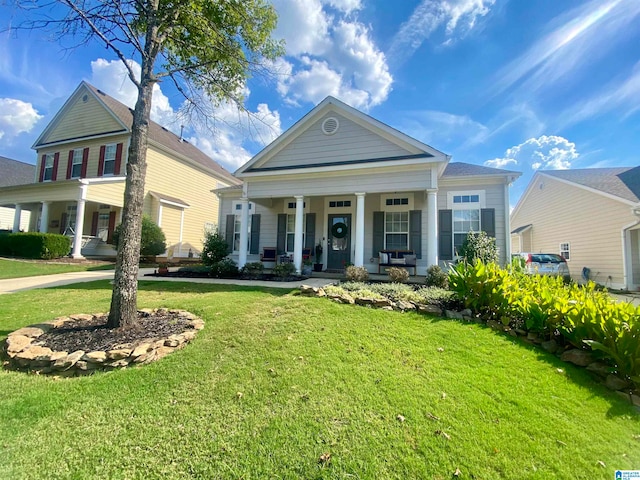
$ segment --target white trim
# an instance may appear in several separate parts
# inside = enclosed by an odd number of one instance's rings
[[[90,185],[96,183],[116,183],[126,181],[126,176],[109,176],[107,177],[97,177],[89,178],[71,179],[74,180],[78,180],[82,184],[86,185]]]
[[[380,194],[380,210],[386,212],[402,212],[407,211],[414,210],[414,193],[408,192],[393,192],[395,193]],[[408,204],[398,205],[386,205],[386,199],[394,199],[397,198],[408,198]]]
[[[504,239],[505,245],[505,265],[509,265],[511,262],[511,233],[510,215],[509,192],[510,184],[504,184],[504,209],[505,235]]]
[[[640,219],[623,227],[621,231],[622,245],[623,282],[624,286],[627,290],[631,290],[634,286],[632,281],[633,275],[632,255],[631,248],[632,248],[630,231],[640,224]]]
[[[163,204],[177,207],[182,209],[183,210],[190,208],[188,205],[183,204],[167,200],[163,199],[158,199],[159,203]]]
[[[453,210],[471,210],[476,208],[481,209],[486,208],[486,190],[452,190],[447,192],[447,208]],[[455,196],[470,196],[473,195],[479,195],[479,202],[455,203],[453,201]]]

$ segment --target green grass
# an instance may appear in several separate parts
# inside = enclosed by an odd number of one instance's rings
[[[585,371],[560,362],[556,357],[479,325],[337,304],[324,299],[300,297],[286,290],[183,283],[143,282],[139,294],[139,307],[180,307],[200,315],[207,324],[191,345],[149,366],[72,379],[59,379],[0,371],[0,478],[105,478],[114,479],[183,478],[258,479],[267,478],[450,479],[458,467],[464,479],[613,479],[615,469],[634,469],[640,466],[640,420],[629,404],[591,380]],[[109,284],[105,281],[0,296],[0,338],[19,327],[65,314],[107,311],[110,298]],[[318,464],[320,455],[331,453],[329,465]]]
[[[101,270],[106,270],[114,268],[113,264],[100,265],[90,264],[70,264],[48,263],[41,261],[32,261],[10,260],[0,259],[0,279],[16,278],[74,272],[82,271]]]

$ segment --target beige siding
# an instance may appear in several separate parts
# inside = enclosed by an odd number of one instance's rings
[[[358,191],[373,193],[400,191],[426,190],[429,186],[431,181],[431,170],[423,166],[380,169],[376,172],[367,171],[349,172],[341,172],[330,176],[319,174],[298,178],[286,179],[280,178],[272,181],[262,180],[251,180],[248,184],[248,197],[262,198],[301,195],[317,196],[328,194],[352,194]]]
[[[70,105],[63,116],[59,117],[53,127],[43,139],[41,139],[41,143],[50,143],[75,138],[96,135],[121,130],[124,128],[86,89],[87,101],[82,101],[85,93],[81,90]]]
[[[124,197],[125,181],[115,183],[93,184],[88,187],[87,196],[87,200],[93,202],[112,205],[113,206],[122,207],[124,203]]]
[[[572,185],[547,177],[535,177],[537,181],[511,220],[512,228],[516,228],[522,225],[533,224],[531,231],[532,238],[531,251],[559,253],[560,243],[570,242],[570,255],[569,266],[573,279],[580,280],[583,267],[590,267],[592,279],[602,284],[623,286],[622,233],[622,228],[634,220],[629,206],[617,201]],[[543,183],[543,189],[539,188],[539,183]]]
[[[182,252],[181,251],[182,246],[180,243],[180,234],[182,209],[166,205],[163,205],[161,223],[161,228],[165,235],[168,254],[170,256],[181,256]]]
[[[15,211],[13,208],[0,207],[0,230],[12,230],[14,221]],[[31,217],[31,212],[24,210],[21,213],[20,225],[20,229],[24,231],[28,230]]]
[[[321,118],[267,162],[259,167],[283,167],[330,162],[334,162],[398,156],[415,153],[402,148],[339,114],[329,113]],[[322,122],[329,117],[339,118],[339,129],[334,135],[325,135],[322,130]]]
[[[210,191],[217,187],[217,180],[210,174],[173,158],[150,146],[147,157],[147,171],[145,191],[153,191],[179,199],[189,205],[185,210],[184,221],[183,244],[190,244],[182,254],[186,255],[189,247],[196,253],[201,251],[205,223],[217,224],[218,220],[218,197]],[[152,218],[157,222],[157,215],[153,216],[154,208],[147,203],[144,210],[152,214]],[[167,210],[165,204],[162,209]]]
[[[10,204],[18,203],[22,204],[31,203],[39,203],[43,201],[77,201],[80,191],[80,184],[76,181],[57,184],[54,183],[40,186],[34,184],[18,188],[2,189],[0,196],[0,205],[9,203]]]
[[[631,257],[632,265],[632,280],[635,285],[640,285],[640,230],[637,229],[630,232]]]
[[[41,148],[37,151],[36,182],[39,178],[42,158],[44,154],[52,154],[59,153],[59,160],[57,174],[57,181],[64,181],[66,178],[67,167],[69,154],[70,150],[89,148],[89,154],[87,166],[87,178],[94,178],[98,177],[98,172],[100,147],[109,144],[123,143],[123,150],[121,168],[121,175],[124,175],[126,171],[126,164],[128,141],[128,135],[117,135],[112,137],[97,139],[86,141],[72,142],[52,147]],[[43,182],[46,183],[56,183],[54,182]]]

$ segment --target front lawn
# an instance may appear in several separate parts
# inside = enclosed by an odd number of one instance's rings
[[[142,282],[138,306],[184,308],[202,317],[206,324],[192,344],[152,365],[70,380],[0,371],[0,478],[194,478],[251,479],[274,478],[446,479],[456,478],[613,479],[615,469],[635,469],[640,465],[640,418],[629,404],[590,379],[587,372],[530,346],[480,325],[333,303],[325,299],[302,297],[286,290],[183,283]],[[109,282],[103,281],[0,296],[0,339],[19,327],[71,313],[107,311],[110,299]]]
[[[114,265],[110,263],[100,264],[91,263],[79,264],[70,264],[50,262],[39,260],[14,260],[0,259],[0,279],[26,277],[64,273],[95,270],[104,270],[113,269]]]

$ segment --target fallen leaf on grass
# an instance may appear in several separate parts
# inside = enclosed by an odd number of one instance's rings
[[[428,413],[427,416],[430,419],[434,421],[439,421],[440,419],[440,418],[436,416],[431,413]]]
[[[599,460],[598,460],[597,464],[602,467],[605,468],[606,468],[606,464],[603,461]]]
[[[441,353],[444,352],[444,348],[443,347],[439,347],[438,346],[437,351]]]
[[[558,440],[555,441],[560,445],[564,446],[568,446],[567,445],[565,442]]]
[[[236,395],[237,398],[240,399],[243,397],[243,393],[241,392],[237,392]]]
[[[404,416],[399,414],[399,416],[398,414],[396,418],[399,422],[403,422],[405,421],[405,417]]]
[[[445,392],[442,392],[441,397],[441,399],[446,399],[447,395]]]
[[[330,463],[331,457],[331,453],[327,452],[325,453],[323,453],[319,458],[318,463],[321,464],[326,464]]]
[[[444,437],[446,440],[450,440],[451,439],[450,435],[445,432],[440,430],[437,430],[434,432],[436,436],[437,435]]]
[[[456,477],[459,477],[462,473],[459,468],[456,468],[455,472],[452,474]]]

